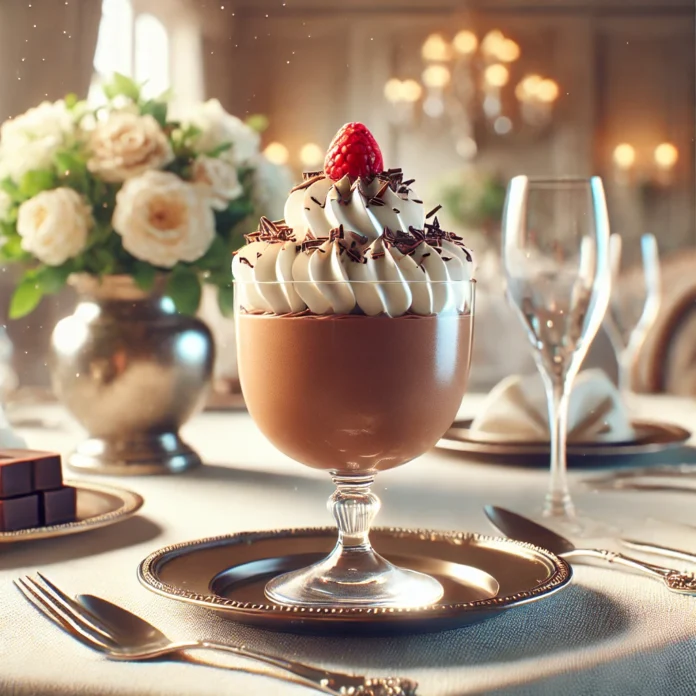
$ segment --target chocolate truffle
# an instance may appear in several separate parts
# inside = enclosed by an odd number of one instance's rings
[[[0,453],[0,499],[9,497],[25,495],[32,492],[32,459],[27,450],[2,450]]]
[[[30,528],[39,526],[40,522],[39,499],[39,495],[33,494],[18,497],[0,500],[0,532],[7,532]]]
[[[41,524],[46,526],[65,523],[75,521],[76,517],[76,489],[72,487],[67,486],[54,490],[41,491],[39,495],[41,503]]]

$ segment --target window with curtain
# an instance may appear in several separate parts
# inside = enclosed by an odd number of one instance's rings
[[[90,104],[97,106],[105,101],[100,85],[104,80],[109,80],[115,71],[133,78],[143,86],[143,96],[148,97],[156,97],[171,87],[170,60],[170,37],[166,26],[159,18],[149,13],[136,13],[131,0],[103,0],[103,10],[94,62],[94,73],[88,99]]]

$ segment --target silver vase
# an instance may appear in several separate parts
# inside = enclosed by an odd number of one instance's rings
[[[113,475],[136,475],[181,472],[201,464],[200,456],[180,438],[178,430],[202,405],[211,379],[214,357],[213,338],[206,325],[198,319],[178,314],[171,301],[158,290],[148,293],[141,291],[129,276],[110,276],[99,280],[86,274],[70,278],[80,297],[75,312],[57,324],[52,334],[50,364],[53,387],[57,397],[87,431],[89,437],[79,444],[68,460],[69,467],[76,470]]]

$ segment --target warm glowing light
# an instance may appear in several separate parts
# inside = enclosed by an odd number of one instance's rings
[[[636,156],[635,148],[631,145],[627,143],[623,143],[616,146],[613,153],[613,159],[617,167],[621,169],[630,169],[635,162]]]
[[[277,165],[283,165],[287,163],[289,158],[289,153],[287,148],[282,144],[278,142],[272,142],[268,144],[263,153],[270,162]]]
[[[384,92],[385,98],[391,103],[396,103],[402,99],[402,81],[396,78],[391,78],[385,83]]]
[[[548,103],[553,102],[558,98],[559,90],[557,83],[550,79],[543,79],[536,87],[536,96],[541,102]]]
[[[474,53],[478,45],[478,40],[475,34],[468,30],[462,30],[456,34],[453,40],[453,47],[460,55],[470,55]]]
[[[303,165],[307,167],[315,166],[322,163],[324,159],[324,152],[320,146],[315,143],[307,143],[300,149],[300,160]]]
[[[509,77],[509,71],[503,64],[494,64],[489,66],[485,69],[484,76],[485,81],[490,85],[494,87],[502,87],[507,84]]]
[[[423,45],[421,51],[423,59],[427,61],[442,62],[448,61],[451,57],[451,48],[440,34],[431,34],[426,40]]]
[[[416,80],[408,79],[401,83],[401,99],[406,102],[413,103],[419,100],[422,95],[422,87]]]
[[[511,39],[504,39],[497,48],[495,55],[500,61],[507,62],[515,62],[520,56],[520,48],[518,44]]]
[[[657,166],[663,169],[671,169],[676,163],[678,159],[678,150],[673,144],[666,142],[656,146],[654,153],[654,159]]]
[[[443,88],[449,84],[451,77],[450,71],[447,67],[440,65],[431,65],[425,69],[422,75],[422,78],[425,85],[431,88]]]
[[[501,31],[497,30],[492,30],[484,37],[481,43],[481,49],[483,53],[489,56],[497,56],[503,45],[506,40]]]

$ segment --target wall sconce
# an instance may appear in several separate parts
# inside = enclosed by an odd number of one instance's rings
[[[654,183],[664,186],[672,184],[673,171],[679,157],[678,149],[672,143],[664,142],[657,145],[653,151],[651,160],[642,164],[638,161],[638,154],[634,146],[628,143],[621,143],[614,148],[612,156],[615,169],[615,177],[619,183],[626,183],[633,175],[642,183]]]
[[[289,152],[286,146],[278,142],[270,142],[263,151],[264,156],[272,163],[281,166],[287,164],[289,157]]]
[[[312,171],[318,166],[323,164],[324,158],[324,152],[320,146],[315,143],[306,143],[301,149],[299,155],[300,161],[307,171]]]

